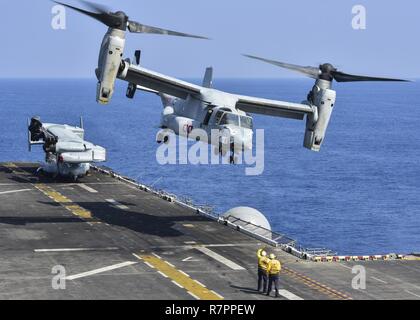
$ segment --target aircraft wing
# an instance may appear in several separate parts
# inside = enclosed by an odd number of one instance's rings
[[[190,95],[196,95],[201,93],[202,87],[171,77],[146,69],[142,67],[130,64],[127,70],[118,76],[120,79],[152,90],[170,95],[185,100]]]
[[[56,144],[56,152],[60,152],[65,162],[71,163],[94,162],[99,162],[106,161],[106,151],[103,147],[95,145],[83,139],[84,135],[84,129],[76,127],[72,127],[67,125],[45,124],[46,129],[58,138],[58,142]]]
[[[190,95],[199,95],[207,89],[200,86],[155,72],[136,65],[131,64],[126,67],[126,70],[119,75],[120,79],[150,90],[167,94],[185,100]],[[302,120],[306,114],[313,114],[312,108],[307,105],[285,102],[266,99],[229,94],[234,99],[237,101],[236,108],[249,113],[281,117]]]
[[[69,151],[69,145],[65,146],[68,150],[61,153],[63,160],[68,163],[81,163],[98,162],[102,162],[106,161],[106,149],[102,147],[87,143],[88,144],[85,149],[81,150],[77,150]]]
[[[106,161],[106,149],[100,146],[95,145],[89,142],[84,140],[84,131],[82,121],[80,127],[73,127],[68,125],[52,124],[50,123],[42,124],[38,116],[31,119],[30,126],[28,127],[29,133],[28,137],[29,149],[31,152],[31,146],[39,144],[48,145],[48,149],[54,144],[53,152],[61,157],[63,162],[78,164],[82,163],[99,162]]]
[[[44,128],[45,128],[52,134],[58,138],[58,140],[66,141],[70,142],[83,144],[84,140],[82,138],[81,133],[84,130],[73,127],[66,125],[48,124],[44,124]],[[75,133],[79,130],[79,134]]]
[[[244,96],[238,96],[238,100],[236,106],[236,108],[251,114],[257,114],[280,117],[301,120],[303,120],[305,115],[313,113],[313,109],[308,105],[286,102],[252,97]]]

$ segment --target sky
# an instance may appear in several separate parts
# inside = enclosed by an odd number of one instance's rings
[[[214,40],[208,41],[160,36],[131,34],[127,35],[126,57],[131,57],[136,49],[142,49],[142,66],[173,76],[185,78],[200,78],[207,66],[215,67],[215,76],[221,78],[273,78],[296,77],[289,72],[242,57],[240,53],[248,53],[286,62],[307,65],[317,65],[324,62],[330,62],[346,72],[409,78],[420,77],[420,42],[417,37],[420,26],[420,2],[410,0],[392,1],[370,0],[296,0],[292,1],[280,0],[213,0],[209,1],[189,0],[97,0],[115,11],[123,10],[134,20],[150,25],[207,36]],[[106,27],[93,19],[68,10],[66,14],[66,30],[55,30],[51,27],[53,3],[47,0],[4,1],[0,2],[2,16],[0,22],[2,29],[2,49],[0,53],[0,78],[92,78],[96,67],[99,48]],[[355,5],[363,5],[366,9],[366,30],[354,30],[352,26],[353,15],[352,10]],[[76,0],[67,0],[68,4],[77,4]]]

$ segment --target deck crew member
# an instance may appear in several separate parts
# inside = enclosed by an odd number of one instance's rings
[[[268,279],[268,290],[266,294],[268,296],[269,296],[272,290],[274,283],[275,293],[275,297],[279,297],[279,275],[281,271],[281,264],[274,254],[270,254],[269,258],[270,258],[267,269]]]
[[[263,294],[267,289],[267,268],[270,260],[268,259],[266,251],[264,249],[260,249],[257,251],[258,265],[258,290],[260,293],[262,289]]]

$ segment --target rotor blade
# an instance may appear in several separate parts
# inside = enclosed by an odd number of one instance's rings
[[[96,11],[98,13],[108,13],[111,11],[105,6],[100,4],[94,3],[84,0],[79,0],[80,2],[84,4],[92,10]]]
[[[334,78],[337,82],[349,82],[370,81],[379,81],[390,82],[394,81],[395,82],[409,82],[408,80],[398,79],[388,78],[374,77],[355,75],[347,74],[345,73],[336,71],[332,71],[331,73]]]
[[[92,12],[82,9],[66,4],[56,1],[52,1],[60,5],[67,7],[76,11],[83,14],[93,18],[105,24],[109,23],[108,22],[108,14],[104,13],[98,13]]]
[[[315,79],[318,79],[320,72],[319,68],[312,67],[308,66],[302,66],[284,63],[273,60],[266,59],[255,56],[244,54],[244,56],[253,59],[261,61],[280,67],[294,71],[305,75]]]
[[[159,28],[141,24],[137,22],[133,21],[129,21],[128,26],[129,31],[133,33],[134,33],[157,34],[174,36],[187,37],[201,39],[209,40],[209,38],[183,33],[178,32]]]

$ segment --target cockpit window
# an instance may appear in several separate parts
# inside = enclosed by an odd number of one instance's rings
[[[216,115],[215,116],[215,120],[214,120],[217,125],[220,121],[224,113],[223,111],[218,111]]]
[[[222,125],[230,125],[239,126],[239,116],[235,114],[226,112],[228,113],[225,113],[219,124]]]
[[[241,127],[247,129],[253,129],[253,121],[251,117],[243,116],[241,116]]]

